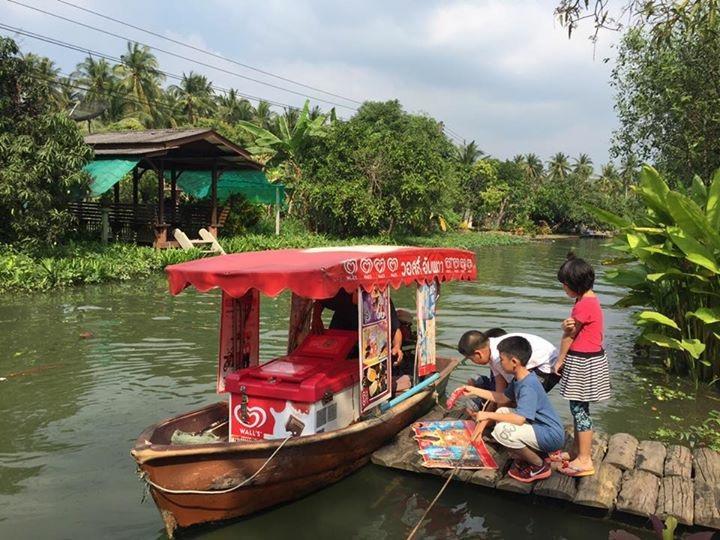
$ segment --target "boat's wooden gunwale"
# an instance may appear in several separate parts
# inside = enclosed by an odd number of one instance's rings
[[[139,436],[131,453],[138,464],[142,465],[151,461],[160,459],[205,456],[216,454],[226,454],[264,452],[275,450],[283,440],[255,442],[225,442],[191,445],[148,444],[156,432],[164,427],[206,411],[211,411],[215,408],[226,408],[226,402],[218,402],[179,416],[168,418],[144,430]],[[285,443],[285,447],[311,445],[344,437],[373,428],[414,407],[435,391],[435,386],[412,396],[379,416],[358,422],[338,430],[291,439]],[[448,363],[441,372],[437,384],[446,383],[451,372],[460,362],[456,359],[442,359]]]

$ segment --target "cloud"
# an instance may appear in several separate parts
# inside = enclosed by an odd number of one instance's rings
[[[154,2],[128,0],[121,5],[101,0],[83,0],[86,6],[179,40],[328,91],[361,100],[399,99],[409,111],[424,111],[445,122],[453,130],[499,158],[532,151],[547,157],[554,152],[589,153],[597,164],[607,160],[608,141],[616,121],[608,81],[612,63],[604,63],[617,36],[604,33],[596,50],[580,29],[570,40],[553,18],[554,0],[413,1],[409,0],[350,2],[294,0],[208,0],[204,2]],[[4,2],[0,7],[0,17],[8,23],[120,56],[125,43]],[[316,96],[322,94],[253,72],[49,1],[23,0],[38,6],[246,75]],[[173,73],[193,71],[205,74],[218,86],[238,88],[242,92],[299,106],[305,98],[158,53],[162,68]],[[83,58],[81,54],[26,40],[23,46],[54,58],[68,72]]]

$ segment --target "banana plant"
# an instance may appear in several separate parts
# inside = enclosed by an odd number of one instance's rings
[[[606,274],[615,283],[628,288],[628,294],[617,303],[623,306],[642,306],[649,309],[637,313],[637,323],[642,329],[639,340],[666,350],[671,367],[690,374],[695,380],[717,380],[720,375],[720,271],[720,169],[707,186],[696,176],[685,194],[671,189],[668,184],[654,168],[646,165],[641,172],[639,184],[634,188],[644,207],[644,213],[632,220],[592,206],[588,209],[597,217],[619,231],[611,246],[621,254],[616,258],[604,262],[615,267]]]

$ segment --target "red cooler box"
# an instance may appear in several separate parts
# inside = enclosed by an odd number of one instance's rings
[[[321,335],[311,335],[290,355],[272,360],[264,364],[228,375],[225,386],[230,393],[230,440],[284,439],[289,435],[308,435],[341,428],[351,424],[359,415],[359,372],[357,360],[347,360],[347,355],[357,343],[357,334],[350,331],[328,330]]]

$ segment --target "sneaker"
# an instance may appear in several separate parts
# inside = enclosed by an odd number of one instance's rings
[[[525,483],[530,483],[550,477],[552,473],[548,463],[543,463],[542,465],[538,466],[527,464],[523,467],[517,468],[513,465],[508,472],[508,475],[516,480]]]
[[[514,460],[508,471],[509,474],[512,470],[515,474],[519,474],[519,471],[530,466],[530,464],[524,461],[519,460],[515,459],[517,460]]]

